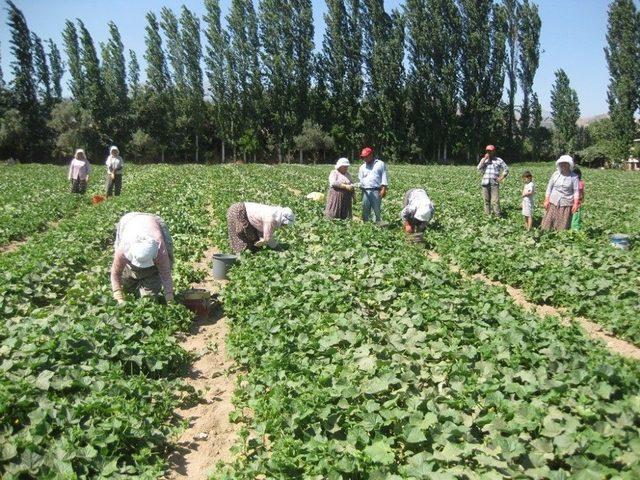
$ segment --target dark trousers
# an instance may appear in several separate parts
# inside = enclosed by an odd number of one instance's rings
[[[71,179],[71,193],[78,193],[82,194],[86,192],[87,186],[87,182],[88,181],[77,178],[75,179]]]
[[[115,196],[119,196],[121,192],[122,182],[122,174],[115,174],[113,178],[109,174],[107,177],[106,188],[107,192],[107,196],[111,196],[115,193]]]

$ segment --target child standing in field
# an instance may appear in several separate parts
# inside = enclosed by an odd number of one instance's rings
[[[585,184],[582,179],[581,170],[575,167],[574,172],[578,177],[578,193],[579,197],[577,210],[572,214],[571,225],[571,229],[577,231],[581,230],[581,208],[584,198],[584,192]]]
[[[522,177],[525,184],[522,193],[522,214],[525,220],[525,227],[527,231],[531,230],[533,223],[533,211],[535,190],[535,186],[532,177],[532,173],[529,171],[525,171]]]

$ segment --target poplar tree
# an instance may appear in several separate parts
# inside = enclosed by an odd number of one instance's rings
[[[83,75],[80,55],[79,40],[75,25],[69,20],[67,20],[62,34],[65,47],[65,51],[67,56],[67,64],[69,69],[70,79],[68,83],[72,98],[78,101],[81,105],[85,105],[85,96],[84,75]]]
[[[564,70],[561,69],[555,72],[556,79],[551,92],[551,111],[553,119],[554,128],[553,135],[553,143],[555,154],[570,154],[574,152],[577,146],[577,142],[578,128],[576,123],[580,115],[579,103],[576,91],[570,85],[570,81]]]
[[[195,160],[199,162],[199,152],[202,133],[202,126],[204,118],[204,104],[203,75],[201,66],[202,54],[202,47],[200,37],[200,23],[198,17],[191,11],[183,5],[180,18],[180,33],[182,52],[185,91],[184,108],[183,115],[190,134],[187,138],[195,143]]]
[[[172,10],[164,6],[161,10],[161,20],[160,25],[166,38],[168,63],[171,68],[171,77],[174,84],[178,90],[184,89],[184,63],[179,24],[178,19]]]
[[[221,12],[218,0],[205,0],[206,15],[204,16],[206,45],[204,57],[207,77],[209,82],[209,89],[213,103],[212,107],[214,118],[214,122],[218,136],[221,141],[221,156],[222,162],[226,162],[226,143],[233,140],[233,131],[238,109],[237,96],[232,93],[235,80],[232,76],[232,69],[230,62],[229,40],[228,35],[221,26]]]
[[[50,67],[52,91],[54,101],[58,102],[62,100],[62,91],[61,80],[64,73],[64,64],[61,58],[60,52],[57,46],[52,39],[48,39],[48,44],[49,48],[48,55]]]
[[[608,17],[607,42],[605,54],[609,69],[610,79],[607,95],[609,107],[609,112],[615,134],[614,149],[616,160],[626,160],[637,129],[634,115],[640,105],[640,21],[638,12],[633,0],[613,0],[609,7]]]
[[[404,140],[404,128],[405,122],[403,80],[404,74],[403,62],[404,52],[404,20],[400,12],[394,11],[390,15],[385,12],[383,0],[363,0],[362,17],[364,48],[364,61],[367,77],[365,99],[362,111],[367,143],[377,145],[378,151],[391,158],[399,158]]]
[[[263,111],[263,93],[259,57],[260,50],[258,18],[251,0],[232,0],[230,12],[227,17],[229,86],[230,92],[230,114],[236,133],[236,140],[246,160],[246,154],[256,153],[260,143],[260,136],[259,131],[261,127]],[[238,118],[242,118],[242,126],[239,122]]]
[[[33,61],[33,48],[31,36],[25,17],[12,1],[8,0],[8,24],[10,32],[10,39],[11,51],[14,58],[11,64],[13,78],[10,84],[10,90],[12,97],[12,102],[19,113],[19,122],[26,132],[25,136],[16,142],[16,153],[24,159],[32,160],[37,150],[37,146],[40,142],[43,127],[37,98],[34,66]]]
[[[46,54],[41,39],[34,33],[32,33],[33,51],[34,68],[37,81],[37,85],[38,96],[43,107],[43,110],[47,116],[52,103],[51,83],[50,72]]]
[[[106,97],[107,125],[106,130],[112,143],[123,144],[128,136],[129,132],[129,104],[124,47],[117,27],[113,21],[108,23],[110,35],[109,40],[102,47],[102,73]]]
[[[295,72],[294,59],[294,46],[295,40],[292,34],[292,21],[293,15],[291,3],[287,0],[263,0],[260,4],[260,38],[262,46],[262,62],[264,69],[264,75],[266,95],[265,102],[267,113],[267,121],[265,126],[269,137],[268,141],[277,153],[278,162],[282,162],[283,156],[283,150],[291,146],[293,132],[296,126],[296,117],[291,100],[295,94],[295,82],[291,72]]]
[[[313,39],[314,35],[313,14],[311,0],[291,0],[293,17],[291,25],[292,29],[291,34],[295,40],[293,47],[294,83],[294,97],[295,103],[294,108],[297,118],[296,130],[301,130],[304,120],[307,119],[310,112],[309,95],[312,73],[314,69],[314,43]]]
[[[146,49],[144,56],[146,63],[146,71],[147,83],[141,94],[136,111],[136,122],[145,129],[141,134],[148,133],[157,144],[163,160],[165,151],[170,143],[175,128],[171,92],[171,81],[164,52],[159,22],[155,14],[149,11],[146,16],[147,20],[145,40]]]
[[[447,161],[452,134],[456,125],[456,117],[459,101],[459,88],[458,69],[460,54],[460,45],[461,25],[459,12],[455,0],[408,0],[405,5],[405,14],[407,21],[407,53],[410,66],[407,81],[409,112],[411,124],[411,139],[414,143],[413,153],[422,158],[434,158]]]
[[[108,127],[107,117],[109,109],[103,80],[101,70],[93,40],[89,32],[82,21],[78,19],[77,21],[79,30],[81,62],[82,66],[82,72],[84,76],[84,93],[85,103],[84,107],[90,112],[93,119],[97,125],[97,129],[101,136],[94,144],[86,146],[91,154],[96,155],[104,149],[102,143],[107,142],[107,138],[103,138],[105,134],[110,136],[111,132],[105,131]]]
[[[128,92],[124,48],[119,31],[115,23],[111,21],[108,25],[109,27],[110,37],[107,43],[103,48],[103,62],[102,69],[106,93],[108,97],[112,112],[112,114],[123,113],[128,110]]]
[[[323,38],[323,47],[319,65],[320,71],[328,92],[328,109],[330,113],[329,125],[331,126],[331,135],[335,139],[338,149],[344,152],[352,152],[361,141],[360,135],[361,127],[359,114],[360,102],[363,87],[362,66],[362,30],[360,24],[360,0],[328,0],[327,4],[328,10],[324,17],[326,26]]]
[[[4,90],[5,88],[5,83],[3,74],[2,65],[1,58],[2,60],[1,53],[1,42],[0,45],[0,90]]]
[[[131,93],[131,97],[134,98],[138,97],[140,86],[140,68],[135,51],[130,49],[129,52],[128,75],[127,77],[128,83],[128,89]]]
[[[503,0],[506,29],[506,42],[507,42],[505,67],[507,80],[507,94],[508,98],[507,115],[507,127],[506,136],[507,144],[505,149],[510,155],[519,157],[519,149],[516,144],[516,128],[517,124],[515,114],[515,96],[517,91],[518,57],[518,52],[520,45],[519,25],[520,7],[520,0]]]
[[[519,9],[519,66],[518,75],[523,93],[523,102],[521,110],[520,123],[520,130],[521,138],[523,143],[531,139],[529,132],[532,115],[530,99],[533,93],[533,86],[535,75],[538,69],[540,52],[539,49],[541,22],[537,6],[528,0],[524,0]]]
[[[504,70],[506,31],[503,9],[491,0],[459,0],[462,21],[464,26],[461,37],[461,113],[468,159],[480,153],[482,143],[495,141],[495,136],[500,130],[497,124],[502,113],[498,110],[502,96],[505,74]]]

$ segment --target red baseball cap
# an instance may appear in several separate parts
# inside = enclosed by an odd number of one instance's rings
[[[487,145],[485,150],[488,151],[495,151],[496,149],[497,148],[493,145]]]
[[[366,157],[373,154],[373,149],[369,147],[366,147],[362,149],[360,156],[361,158]]]

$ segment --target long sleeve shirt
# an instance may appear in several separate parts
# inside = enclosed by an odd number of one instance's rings
[[[110,155],[107,158],[105,164],[107,168],[107,173],[114,173],[121,174],[123,167],[123,161],[122,157],[118,156],[114,157]]]
[[[479,163],[477,167],[478,170],[483,173],[481,185],[484,186],[498,185],[498,178],[501,174],[505,178],[508,174],[509,170],[504,160],[498,157],[494,157],[487,160],[483,158]]]
[[[359,167],[358,176],[361,189],[378,189],[382,186],[388,186],[387,175],[387,170],[384,162],[378,159],[374,159],[369,163],[364,163]]]
[[[351,175],[347,172],[343,174],[339,172],[340,171],[333,169],[329,176],[329,186],[332,188],[338,188],[342,184],[351,184],[353,183]]]
[[[113,292],[122,288],[121,279],[125,266],[132,266],[125,254],[127,246],[139,236],[147,236],[158,242],[158,252],[154,262],[159,274],[166,296],[173,296],[173,284],[171,271],[173,259],[173,243],[167,227],[163,220],[158,216],[144,213],[132,212],[122,217],[117,227],[116,240],[114,246],[114,255],[110,277]]]
[[[551,177],[547,186],[546,195],[550,203],[556,206],[572,206],[575,202],[579,200],[579,183],[578,176],[572,172],[568,176],[562,175],[559,171],[555,171]]]
[[[74,158],[71,162],[69,167],[68,178],[70,180],[80,179],[81,180],[86,180],[89,175],[91,171],[91,166],[87,160],[81,160]]]
[[[261,235],[263,240],[268,241],[272,239],[275,229],[280,226],[276,223],[275,215],[278,207],[250,202],[244,202],[249,222]]]
[[[410,190],[409,190],[405,196],[404,207],[401,212],[401,219],[407,221],[414,220],[416,212],[420,207],[434,211],[434,207],[432,202],[427,193],[424,189],[415,188]]]

